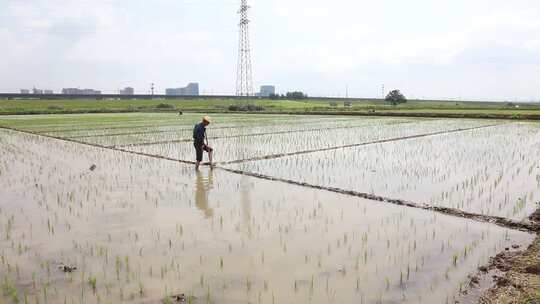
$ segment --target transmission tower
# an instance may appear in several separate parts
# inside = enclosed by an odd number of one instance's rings
[[[240,16],[239,31],[238,65],[237,66],[236,95],[239,96],[253,96],[253,85],[252,74],[251,55],[249,33],[249,26],[248,11],[250,7],[247,4],[247,0],[241,0],[241,5],[238,12]]]

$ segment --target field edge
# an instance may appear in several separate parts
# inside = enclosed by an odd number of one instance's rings
[[[490,258],[489,264],[484,266],[480,266],[476,272],[471,273],[467,288],[462,292],[463,298],[459,303],[471,303],[488,304],[533,304],[540,303],[540,208],[528,218],[536,227],[536,239],[524,250],[514,251],[510,248]],[[484,282],[488,282],[487,288]]]

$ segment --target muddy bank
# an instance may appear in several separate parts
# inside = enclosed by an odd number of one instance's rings
[[[513,246],[491,258],[488,265],[479,267],[476,273],[472,274],[467,288],[463,293],[462,299],[458,303],[498,304],[501,303],[509,304],[513,303],[518,304],[536,304],[540,302],[540,209],[539,209],[528,219],[535,225],[537,236],[534,242],[527,248],[521,248]]]

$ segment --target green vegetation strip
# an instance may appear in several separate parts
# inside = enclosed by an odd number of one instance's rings
[[[0,115],[44,114],[91,113],[173,113],[178,111],[191,112],[218,113],[248,113],[231,111],[231,106],[243,106],[250,105],[264,110],[252,113],[260,114],[275,114],[356,115],[383,116],[432,117],[463,118],[540,119],[540,103],[519,103],[456,101],[419,100],[410,100],[406,103],[395,105],[379,99],[350,99],[346,100],[326,99],[279,100],[261,99],[209,98],[201,97],[170,100],[93,100],[89,99],[71,100],[41,100],[37,99],[25,100],[0,100]],[[345,102],[350,103],[350,106],[345,106]]]

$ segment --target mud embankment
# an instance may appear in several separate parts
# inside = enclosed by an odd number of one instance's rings
[[[531,245],[527,248],[520,248],[516,246],[511,247],[491,258],[488,266],[481,266],[475,273],[471,275],[468,286],[463,293],[462,298],[457,302],[465,304],[471,303],[490,304],[508,303],[509,304],[536,304],[540,302],[540,208],[527,219],[534,225],[537,237]]]

